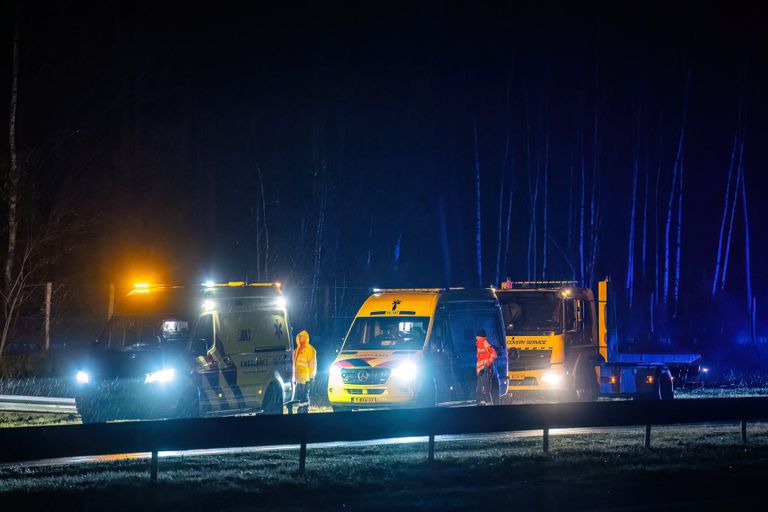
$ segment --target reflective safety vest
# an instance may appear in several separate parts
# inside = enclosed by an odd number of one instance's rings
[[[295,352],[294,359],[294,373],[295,379],[298,384],[304,384],[311,379],[314,379],[316,375],[316,350],[307,342],[303,345],[299,345]]]
[[[477,353],[477,362],[476,371],[478,375],[482,369],[492,366],[493,362],[497,357],[497,354],[495,350],[490,344],[485,337],[476,337]]]

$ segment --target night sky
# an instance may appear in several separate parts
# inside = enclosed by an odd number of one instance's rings
[[[362,3],[293,3],[289,6],[184,3],[183,8],[133,3],[58,4],[6,1],[1,6],[0,115],[7,120],[14,18],[20,16],[19,140],[24,154],[25,225],[38,224],[55,205],[79,228],[59,260],[45,270],[47,277],[109,282],[150,268],[165,281],[240,280],[281,280],[289,286],[429,286],[490,285],[496,281],[500,189],[503,185],[500,278],[529,279],[532,202],[538,177],[535,278],[571,279],[578,256],[580,172],[585,167],[587,211],[596,189],[598,251],[595,276],[610,274],[622,289],[627,271],[634,157],[639,153],[635,267],[638,301],[647,301],[653,278],[656,228],[661,244],[689,69],[689,110],[685,141],[681,263],[681,312],[703,311],[713,276],[728,166],[737,120],[740,88],[744,82],[744,167],[750,220],[752,288],[759,307],[766,302],[768,238],[764,230],[768,123],[765,12],[742,1],[707,7],[695,2],[577,4],[420,2],[415,5]],[[738,203],[724,298],[746,309],[744,218]],[[479,159],[483,274],[479,278],[476,259],[476,155]],[[640,253],[645,175],[649,175],[647,266],[642,269]],[[547,273],[543,276],[544,169],[547,175]],[[8,172],[7,122],[1,123],[0,171]],[[509,188],[513,195],[509,238],[506,229]],[[653,186],[660,167],[658,213]]]

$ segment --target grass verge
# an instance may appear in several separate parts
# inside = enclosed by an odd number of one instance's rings
[[[654,429],[652,449],[644,450],[642,429],[551,436],[549,454],[542,453],[540,437],[494,436],[471,440],[438,442],[434,464],[426,460],[426,443],[309,449],[306,474],[298,474],[297,450],[270,451],[226,455],[161,458],[158,484],[150,485],[147,460],[125,460],[41,468],[11,467],[0,469],[0,504],[21,502],[30,510],[212,510],[394,510],[419,508],[429,510],[464,510],[493,507],[505,510],[598,510],[654,509],[699,510],[746,505],[762,495],[768,471],[768,425],[750,425],[750,445],[741,447],[738,426],[669,427]]]

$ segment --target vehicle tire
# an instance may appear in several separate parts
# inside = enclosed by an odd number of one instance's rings
[[[673,381],[670,376],[670,375],[666,373],[662,373],[659,378],[660,396],[661,400],[674,400],[674,390]]]
[[[191,388],[181,395],[177,408],[177,418],[195,418],[200,416],[199,397],[197,388]]]
[[[432,379],[423,383],[419,394],[414,402],[414,406],[422,408],[433,407],[436,405],[436,395],[437,397],[436,384]]]
[[[586,368],[582,367],[575,376],[574,391],[575,400],[581,402],[595,401],[598,399],[599,391],[599,386],[594,368],[590,367]]]
[[[263,413],[270,415],[283,415],[283,401],[282,394],[274,383],[268,387],[263,404]]]

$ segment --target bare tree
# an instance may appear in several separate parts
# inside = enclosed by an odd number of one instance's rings
[[[632,166],[632,183],[631,206],[628,248],[628,260],[625,287],[628,295],[629,307],[631,310],[633,305],[634,275],[635,233],[636,217],[637,195],[639,164],[639,112],[638,112],[635,129],[635,133],[634,154]]]
[[[7,211],[7,244],[6,259],[4,267],[4,293],[9,295],[14,283],[13,274],[16,257],[18,225],[19,188],[21,177],[17,149],[16,132],[17,122],[19,67],[19,45],[20,15],[17,11],[14,29],[12,48],[12,66],[11,89],[9,109],[9,166],[8,173],[4,180],[3,189]]]
[[[736,155],[739,142],[739,134],[742,122],[742,113],[746,80],[746,73],[741,85],[737,113],[737,120],[729,162],[726,184],[722,217],[718,240],[718,244],[715,269],[711,292],[713,298],[716,294],[718,281],[720,277],[721,261],[723,254],[723,246],[726,223],[729,211],[730,197],[730,191],[734,175]],[[734,202],[736,198],[734,194]]]
[[[477,119],[477,112],[473,112],[473,130],[474,152],[474,162],[476,193],[476,213],[475,217],[476,225],[475,241],[476,245],[476,258],[477,280],[478,284],[482,286],[483,280],[482,255],[482,229],[481,206],[481,187],[480,164]]]
[[[494,283],[498,284],[501,278],[500,274],[502,266],[501,262],[502,256],[503,230],[504,206],[504,200],[507,164],[509,159],[511,141],[509,112],[510,106],[512,76],[511,72],[506,83],[505,116],[505,137],[500,176],[499,192],[498,215],[497,247],[496,260],[495,279]],[[510,235],[507,229],[507,237]]]
[[[691,71],[689,66],[687,74],[683,102],[683,110],[681,128],[678,140],[677,149],[673,167],[672,185],[671,185],[667,211],[667,218],[665,232],[665,261],[664,284],[664,294],[663,300],[666,305],[669,297],[669,290],[671,266],[671,260],[670,253],[671,249],[670,238],[675,193],[678,187],[677,183],[683,156],[683,151],[687,121],[688,98],[690,82]]]
[[[544,180],[543,191],[544,195],[543,214],[543,226],[542,269],[542,280],[547,280],[547,247],[549,238],[548,229],[548,195],[549,155],[549,134],[547,130],[545,134],[544,165],[543,171],[544,175]]]
[[[745,273],[747,293],[748,310],[750,321],[750,333],[752,342],[755,342],[755,319],[756,299],[752,293],[750,241],[749,216],[748,211],[746,187],[746,182],[744,172],[743,151],[744,141],[744,137],[742,137],[740,152],[739,166],[739,170],[741,177],[741,190],[743,211],[745,239]]]

